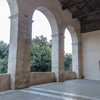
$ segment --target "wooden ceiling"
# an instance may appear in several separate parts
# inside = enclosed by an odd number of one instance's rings
[[[81,27],[81,31],[82,33],[98,30],[100,30],[100,0],[59,0],[62,5],[62,10],[68,9],[72,14],[72,18],[76,18],[80,21]]]

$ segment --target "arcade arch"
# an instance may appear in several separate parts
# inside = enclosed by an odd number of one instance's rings
[[[8,47],[10,36],[10,22],[9,18],[10,14],[10,10],[8,4],[6,0],[1,0],[0,5],[0,13],[1,11],[0,18],[0,45],[3,47],[0,47],[1,48],[0,51],[1,51],[0,55],[1,53],[0,58],[0,73],[6,73],[7,71],[7,66],[8,60],[7,62],[8,58]]]
[[[64,59],[65,67],[65,71],[72,71],[72,38],[70,34],[70,33],[66,27],[64,34]]]
[[[34,21],[32,25],[32,41],[36,40],[37,39],[41,39],[42,44],[43,43],[46,43],[46,45],[39,46],[41,45],[39,43],[38,45],[35,41],[35,45],[33,41],[32,44],[32,52],[31,67],[31,71],[34,72],[46,72],[51,71],[51,54],[52,48],[51,44],[52,40],[51,36],[52,32],[51,31],[51,27],[49,22],[47,18],[41,11],[37,10],[34,11],[36,12],[34,12],[32,20]]]
[[[77,33],[76,33],[74,28],[71,26],[67,26],[67,28],[71,36],[72,40],[72,72],[73,70],[76,74],[76,77],[79,78],[79,71],[80,73],[79,66],[79,53],[78,49],[79,43]]]
[[[45,15],[48,20],[50,24],[52,36],[52,56],[51,61],[52,59],[51,64],[52,62],[51,66],[52,72],[55,65],[54,56],[56,53],[55,52],[56,48],[54,43],[55,39],[55,36],[58,35],[58,28],[56,20],[54,16],[50,10],[45,7],[39,7],[35,10],[37,10],[41,12]],[[34,12],[33,15],[34,17]],[[56,38],[58,38],[57,36]]]
[[[9,56],[8,73],[11,74],[11,87],[12,89],[17,88],[21,88],[29,86],[30,70],[30,58],[31,54],[30,50],[31,46],[31,31],[32,19],[30,17],[32,16],[28,11],[32,13],[32,8],[29,9],[24,5],[26,8],[24,9],[27,9],[26,12],[23,12],[23,9],[19,13],[18,8],[16,1],[17,0],[8,0],[10,6],[11,12],[11,29],[10,36],[11,36],[10,40],[11,40]],[[63,59],[63,51],[64,53],[63,47],[63,43],[64,37],[62,33],[63,27],[63,25],[65,25],[59,17],[59,16],[56,16],[57,19],[55,19],[54,15],[52,13],[48,8],[44,7],[37,7],[36,10],[38,10],[42,12],[47,18],[48,19],[51,26],[52,34],[52,72],[56,73],[55,74],[55,81],[64,81],[64,76]],[[56,20],[60,20],[58,21],[56,23]],[[55,12],[56,14],[58,15],[60,15]],[[73,28],[71,31],[73,32]],[[44,0],[43,3],[45,3]],[[37,5],[35,7],[39,5],[37,4]],[[38,3],[37,1],[35,2]],[[58,28],[59,25],[59,30]],[[21,10],[21,6],[20,9]],[[70,29],[69,27],[68,29]],[[33,7],[34,9],[34,6]],[[51,8],[52,10],[52,7]]]

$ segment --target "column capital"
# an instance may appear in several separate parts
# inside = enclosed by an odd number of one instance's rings
[[[11,20],[14,19],[19,18],[19,17],[29,21],[33,23],[34,22],[28,15],[18,14],[20,13],[16,13],[14,14],[9,17]]]
[[[34,22],[29,16],[25,14],[26,15],[20,14],[19,13],[19,17],[31,22],[32,24]]]
[[[50,36],[55,37],[56,37],[60,34],[53,34]]]
[[[82,43],[80,42],[75,42],[77,43],[72,43],[72,45],[77,45]]]
[[[63,36],[63,37],[65,36],[61,33],[57,34],[53,34],[51,35],[52,37]]]
[[[9,17],[11,20],[14,19],[18,18],[18,13],[16,13],[14,14]]]

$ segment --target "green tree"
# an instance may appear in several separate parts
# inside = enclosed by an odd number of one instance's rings
[[[7,72],[8,58],[8,44],[4,43],[4,41],[0,41],[0,73],[6,73]]]
[[[0,41],[0,58],[2,59],[6,57],[7,55],[8,57],[8,44],[4,43],[4,41]]]
[[[71,71],[72,69],[71,70],[72,66],[72,54],[68,53],[70,54],[66,53],[64,60],[65,66],[65,71]]]
[[[32,56],[31,63],[31,71],[34,72],[44,72],[51,71],[51,48],[49,47],[49,43],[47,42],[47,38],[42,36],[34,38],[33,38],[32,42],[31,55]]]
[[[51,71],[51,42],[49,43],[47,42],[47,38],[42,36],[34,38],[32,40],[31,57],[32,57],[31,62],[31,71],[34,72],[42,72]],[[5,73],[7,72],[8,58],[8,47],[10,46],[2,41],[0,41],[0,73]],[[65,69],[66,71],[70,71],[71,69],[72,59],[72,55],[70,54],[66,54],[65,57],[64,61],[65,65]]]
[[[2,59],[0,57],[0,73],[7,73],[7,69],[8,61],[8,57],[6,55],[6,57]]]
[[[38,37],[37,35],[35,39],[34,37],[32,40],[32,43],[34,43],[40,46],[49,46],[49,43],[47,42],[47,38],[42,35]]]

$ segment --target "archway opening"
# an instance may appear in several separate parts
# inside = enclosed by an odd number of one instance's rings
[[[9,47],[10,33],[10,19],[8,18],[10,15],[10,10],[8,5],[7,0],[1,0],[0,3],[0,14],[1,12],[0,17],[0,73],[6,73],[7,72],[8,60],[8,55]]]
[[[47,41],[49,41],[53,38],[51,38],[52,33],[51,28],[49,21],[45,15],[40,11],[39,10],[35,10],[32,20],[33,20],[32,31],[32,38],[35,38],[37,36],[41,36],[42,35],[46,37],[47,39]]]
[[[70,33],[68,29],[66,27],[64,35],[64,61],[65,67],[65,71],[72,71],[72,38]]]
[[[72,26],[68,26],[67,28],[69,32],[70,36],[72,40],[72,43],[70,42],[72,45],[72,58],[71,56],[72,61],[71,64],[68,65],[72,66],[70,68],[72,69],[70,70],[76,73],[76,77],[79,78],[79,56],[78,58],[79,54],[78,49],[79,43],[78,39],[77,34]]]
[[[78,52],[79,48],[78,50],[79,44],[79,42],[77,34],[75,30],[72,26],[67,26],[67,28],[70,33],[72,40],[72,62],[71,67],[72,65],[72,71],[75,72],[77,78],[81,77],[80,76],[80,69],[79,66],[80,68],[79,63],[79,50]]]
[[[49,21],[43,12],[39,11],[42,9],[39,9],[35,10],[35,11],[33,15],[33,19],[32,17],[33,21],[32,30],[32,41],[31,56],[31,71],[34,72],[46,72],[51,71],[51,54],[52,48],[51,44],[52,38],[51,39],[52,32],[51,27]]]

